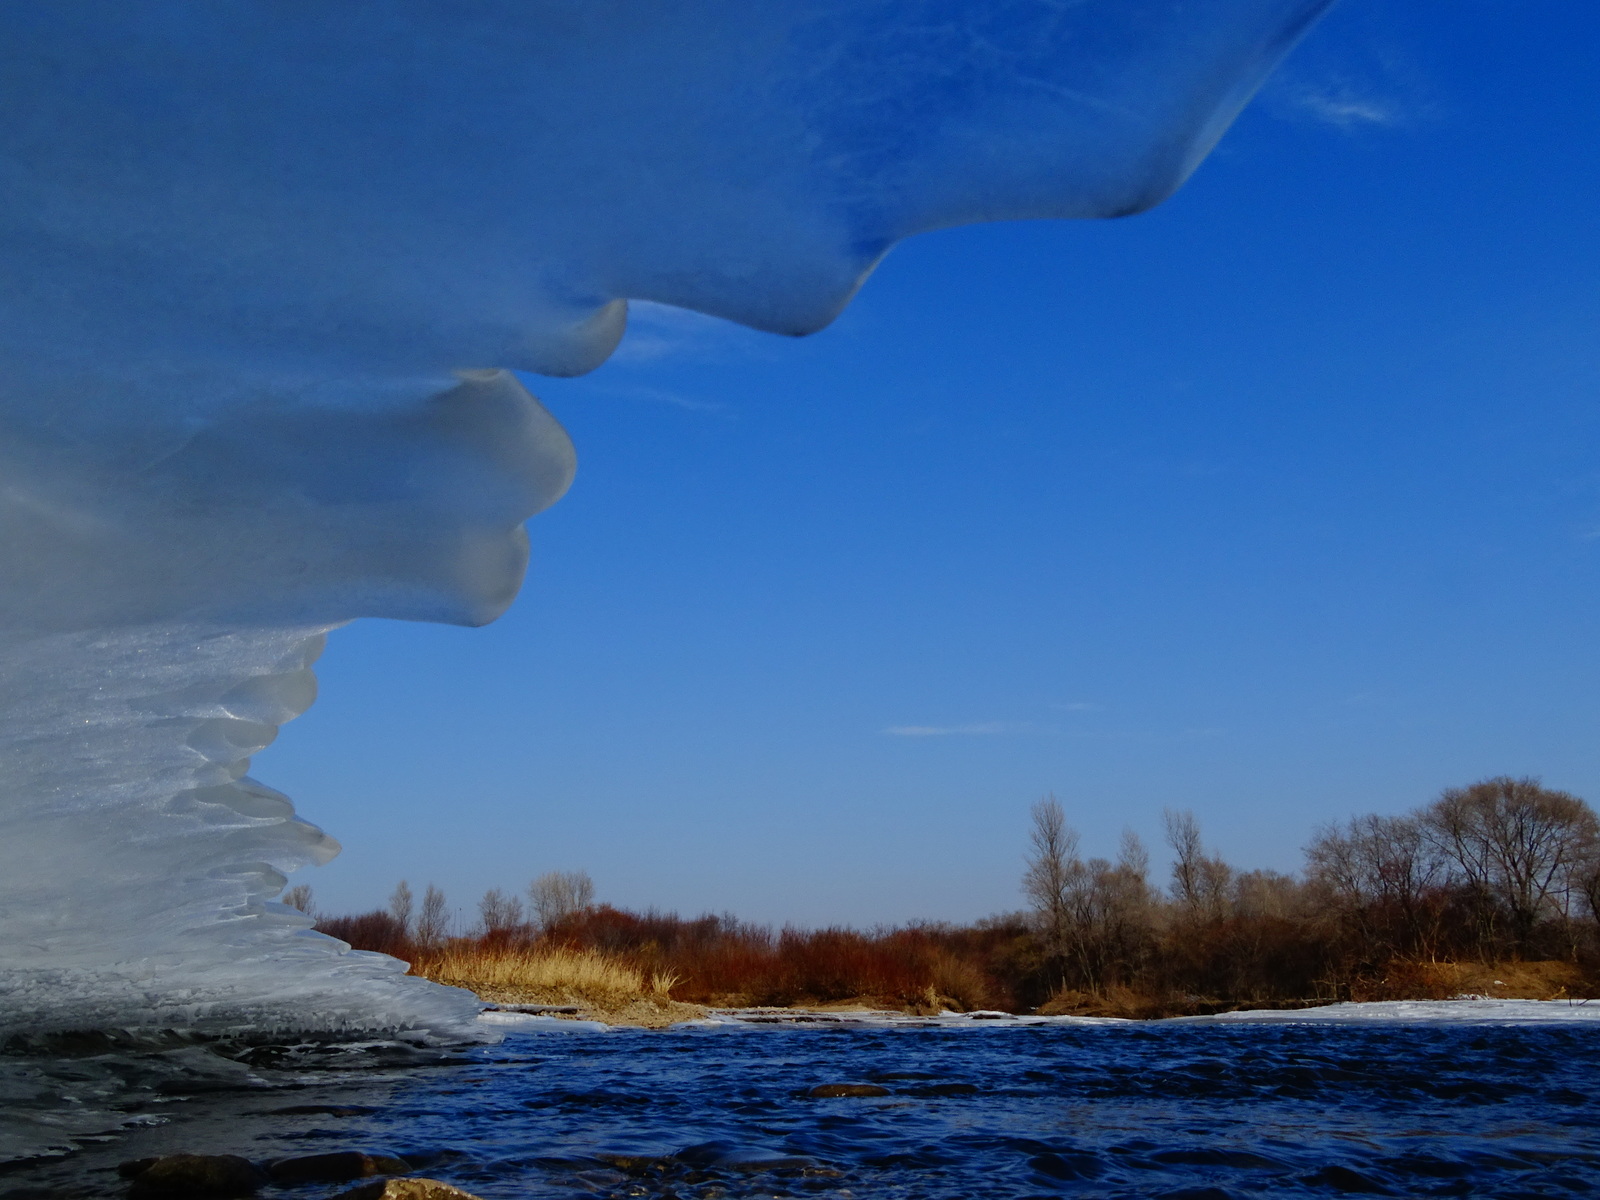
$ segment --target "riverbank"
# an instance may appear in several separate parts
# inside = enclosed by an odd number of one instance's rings
[[[673,1030],[752,1027],[829,1028],[841,1031],[877,1029],[940,1030],[1064,1027],[1142,1026],[1151,1029],[1200,1024],[1268,1026],[1291,1025],[1323,1026],[1373,1024],[1396,1026],[1477,1025],[1506,1026],[1591,1025],[1600,1022],[1600,1000],[1508,1000],[1463,996],[1445,1000],[1314,1003],[1292,1008],[1255,1008],[1159,1018],[1026,1014],[985,1011],[964,1013],[910,1014],[898,1010],[857,1006],[708,1009],[697,1017],[667,1026]],[[493,1006],[480,1016],[481,1023],[503,1032],[596,1032],[654,1027],[624,1020],[610,1022],[579,1014],[523,1011]]]
[[[536,1006],[554,1017],[617,1026],[660,1028],[705,1018],[710,1012],[754,1010],[797,1013],[894,1012],[911,1018],[986,1011],[1023,1015],[1152,1020],[1266,1010],[1301,1010],[1342,1002],[1439,1001],[1459,997],[1510,1000],[1582,1000],[1597,995],[1592,976],[1571,961],[1499,962],[1417,962],[1397,959],[1359,982],[1324,994],[1233,996],[1115,986],[1092,990],[1059,987],[1032,1006],[984,1003],[986,996],[971,989],[926,987],[919,991],[859,991],[851,995],[799,988],[778,1000],[762,992],[708,991],[670,971],[647,971],[623,956],[589,948],[512,943],[507,946],[461,938],[436,949],[415,953],[411,973],[470,991],[489,1004],[510,1008]]]
[[[1393,975],[1377,982],[1376,995],[1240,1002],[1197,996],[1151,996],[1116,987],[1097,994],[1063,989],[1044,1004],[1023,1014],[990,1009],[973,1010],[947,998],[932,997],[909,1005],[876,995],[782,1005],[760,1005],[737,996],[720,997],[717,1004],[684,1003],[659,992],[606,992],[556,980],[554,965],[546,963],[543,986],[495,986],[452,979],[503,1011],[532,1008],[549,1017],[608,1025],[657,1029],[700,1020],[730,1019],[747,1023],[776,1023],[893,1018],[968,1017],[979,1020],[1031,1017],[1060,1017],[1143,1021],[1325,1010],[1346,1012],[1389,1004],[1431,1005],[1449,1002],[1519,1001],[1589,1003],[1595,990],[1575,965],[1557,960],[1526,963],[1399,963]]]
[[[1394,960],[1378,973],[1342,990],[1342,994],[1291,999],[1237,1000],[1189,994],[1155,995],[1117,986],[1094,992],[1063,988],[1034,1010],[1039,1015],[1087,1016],[1135,1019],[1159,1019],[1266,1010],[1294,1010],[1335,1004],[1399,1001],[1440,1001],[1461,998],[1508,1000],[1584,1000],[1600,996],[1593,979],[1576,964],[1558,959],[1529,962],[1417,962]]]
[[[462,941],[436,951],[416,955],[410,972],[446,985],[467,989],[489,1004],[500,1006],[531,1006],[568,1010],[550,1015],[614,1025],[660,1028],[705,1016],[706,1006],[674,1000],[669,993],[677,978],[659,973],[650,975],[624,962],[595,951],[555,947],[487,946]]]
[[[1124,928],[1114,945],[1072,940],[1061,946],[1044,934],[1036,916],[1019,912],[962,926],[921,923],[867,930],[772,928],[744,923],[730,915],[694,918],[592,905],[553,921],[482,927],[469,935],[449,936],[434,922],[383,912],[319,919],[318,928],[359,949],[383,952],[414,964],[414,973],[467,988],[490,1002],[576,1005],[584,1018],[656,1025],[694,1018],[695,1008],[807,1008],[840,1003],[916,1014],[974,1010],[1152,1019],[1346,1001],[1435,1000],[1463,994],[1534,999],[1600,996],[1600,943],[1593,928],[1571,921],[1545,921],[1521,949],[1453,917],[1451,937],[1428,935],[1425,950],[1399,951],[1406,939],[1376,934],[1331,912],[1308,883],[1296,892],[1275,908],[1239,907],[1197,917],[1166,903],[1148,929]]]

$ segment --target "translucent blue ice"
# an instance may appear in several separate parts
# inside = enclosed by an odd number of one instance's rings
[[[781,333],[806,334],[830,322],[895,240],[944,225],[1028,217],[1108,217],[1146,209],[1176,189],[1327,0],[309,0],[13,0],[0,4],[0,480],[0,914],[0,1031],[116,1026],[398,1028],[447,1034],[472,1007],[463,995],[398,977],[395,964],[305,932],[305,920],[272,902],[286,872],[337,849],[276,793],[243,777],[251,756],[313,698],[309,664],[325,629],[366,614],[481,624],[511,602],[527,560],[522,522],[565,490],[575,465],[567,436],[508,371],[577,374],[601,363],[623,334],[629,297],[680,305]]]

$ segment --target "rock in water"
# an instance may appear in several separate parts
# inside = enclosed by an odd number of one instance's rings
[[[333,1200],[481,1200],[473,1194],[436,1180],[421,1178],[376,1180],[341,1193]]]
[[[162,1200],[166,1198],[189,1198],[219,1200],[252,1195],[267,1181],[261,1172],[246,1159],[235,1155],[174,1154],[150,1159],[137,1160],[119,1166],[119,1174],[133,1181],[129,1195],[136,1200]]]
[[[880,1097],[892,1094],[886,1087],[870,1084],[857,1084],[838,1083],[814,1086],[807,1094],[812,1098]]]
[[[392,1156],[371,1154],[355,1151],[345,1151],[281,1159],[269,1164],[268,1171],[272,1182],[283,1186],[315,1181],[332,1181],[339,1182],[381,1175],[406,1175],[412,1169],[407,1162]]]

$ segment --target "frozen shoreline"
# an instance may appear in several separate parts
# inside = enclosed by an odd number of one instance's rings
[[[1230,1023],[1253,1022],[1317,1024],[1330,1023],[1424,1023],[1513,1024],[1600,1021],[1600,1000],[1537,1000],[1464,997],[1446,1000],[1421,1000],[1342,1003],[1299,1010],[1246,1010],[1208,1016],[1170,1018],[1174,1022]]]
[[[1260,1024],[1484,1024],[1501,1025],[1600,1022],[1600,1000],[1506,1000],[1466,997],[1460,999],[1345,1003],[1293,1010],[1246,1010],[1219,1014],[1142,1020],[1106,1017],[1016,1015],[993,1011],[915,1016],[888,1010],[836,1010],[761,1008],[712,1010],[703,1018],[673,1024],[673,1030],[725,1028],[743,1026],[938,1029],[1012,1028],[1022,1026],[1078,1026],[1253,1023]],[[479,1015],[479,1023],[508,1031],[601,1032],[632,1027],[596,1021],[490,1010]]]

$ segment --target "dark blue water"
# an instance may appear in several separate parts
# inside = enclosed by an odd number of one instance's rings
[[[345,1057],[325,1078],[303,1070],[285,1087],[214,1091],[176,1106],[158,1125],[65,1160],[0,1176],[0,1197],[75,1178],[79,1191],[116,1191],[106,1168],[113,1158],[178,1149],[240,1153],[256,1159],[350,1148],[399,1152],[425,1173],[488,1197],[741,1197],[1009,1198],[1066,1196],[1201,1198],[1359,1195],[1565,1197],[1600,1196],[1600,1029],[1587,1026],[1346,1026],[1141,1024],[964,1030],[752,1028],[511,1035],[505,1043],[426,1063],[388,1063],[367,1077]],[[813,1086],[871,1082],[890,1092],[878,1097],[812,1098]],[[337,1192],[325,1185],[280,1194],[299,1197]]]

